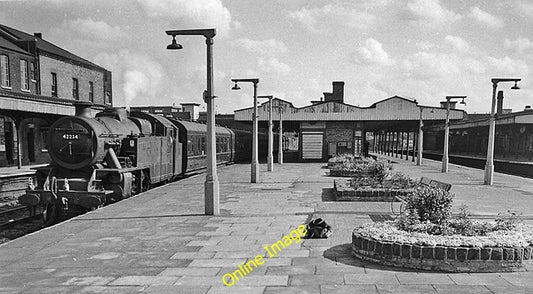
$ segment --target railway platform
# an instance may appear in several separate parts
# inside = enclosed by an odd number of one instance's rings
[[[333,202],[331,196],[333,181],[323,163],[289,163],[282,166],[275,165],[272,173],[266,173],[266,165],[261,165],[261,183],[250,184],[250,165],[232,165],[219,168],[221,216],[205,216],[203,206],[203,175],[194,176],[154,189],[142,194],[4,244],[0,246],[0,293],[481,293],[533,293],[533,273],[529,271],[516,273],[464,274],[409,271],[381,266],[357,260],[352,256],[350,247],[352,227],[360,224],[390,218],[390,204],[385,202]],[[455,205],[468,204],[475,215],[482,218],[491,217],[507,209],[521,209],[527,222],[533,214],[533,180],[495,173],[495,186],[483,186],[483,171],[450,164],[450,173],[440,173],[440,162],[425,160],[423,166],[417,166],[410,161],[390,158],[395,161],[394,168],[415,177],[424,176],[453,184],[452,192],[456,193]],[[313,217],[322,217],[333,227],[333,235],[327,239],[309,239],[290,244],[270,259],[263,246],[272,244]],[[235,271],[244,262],[253,259],[260,254],[265,262],[227,288],[221,280],[224,275]]]

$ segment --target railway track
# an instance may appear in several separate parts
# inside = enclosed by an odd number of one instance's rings
[[[27,207],[15,207],[0,212],[0,244],[4,243],[27,234],[38,230],[42,228],[42,223],[41,219],[43,210],[38,207],[33,215]]]

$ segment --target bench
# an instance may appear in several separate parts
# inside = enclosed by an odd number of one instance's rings
[[[422,177],[420,180],[419,185],[441,189],[445,191],[449,191],[450,190],[452,186],[451,184],[431,179],[426,177]],[[404,207],[403,209],[404,205],[408,202],[401,196],[394,196],[391,201],[391,212],[394,214],[399,214],[403,213]],[[400,204],[399,212],[397,213],[394,212],[394,202],[399,200]]]

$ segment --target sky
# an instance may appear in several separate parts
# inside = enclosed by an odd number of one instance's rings
[[[489,113],[492,91],[491,78],[505,77],[522,78],[519,90],[510,90],[512,83],[500,83],[497,88],[504,91],[504,107],[519,111],[533,104],[533,1],[523,0],[377,0],[369,1],[347,0],[328,1],[320,0],[106,0],[12,0],[0,2],[0,23],[30,33],[41,32],[45,39],[112,71],[114,106],[177,105],[188,102],[200,103],[205,110],[202,94],[206,86],[206,48],[203,36],[183,36],[176,38],[185,48],[181,50],[165,50],[172,38],[164,34],[166,30],[201,28],[217,28],[217,34],[214,39],[214,90],[217,113],[228,113],[253,105],[253,89],[251,84],[241,84],[241,91],[232,91],[231,78],[259,78],[258,95],[271,95],[291,102],[297,107],[308,105],[332,90],[332,81],[345,81],[345,103],[363,107],[395,95],[415,99],[422,105],[437,106],[448,95],[467,95],[465,110],[470,113]]]

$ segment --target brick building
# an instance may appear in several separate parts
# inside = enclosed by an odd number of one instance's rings
[[[111,73],[105,69],[93,63],[67,51],[43,39],[42,33],[29,34],[4,25],[0,24],[0,166],[44,163],[49,161],[46,138],[50,124],[63,115],[74,115],[73,101],[89,101],[93,103],[93,113],[112,105],[112,92]]]

